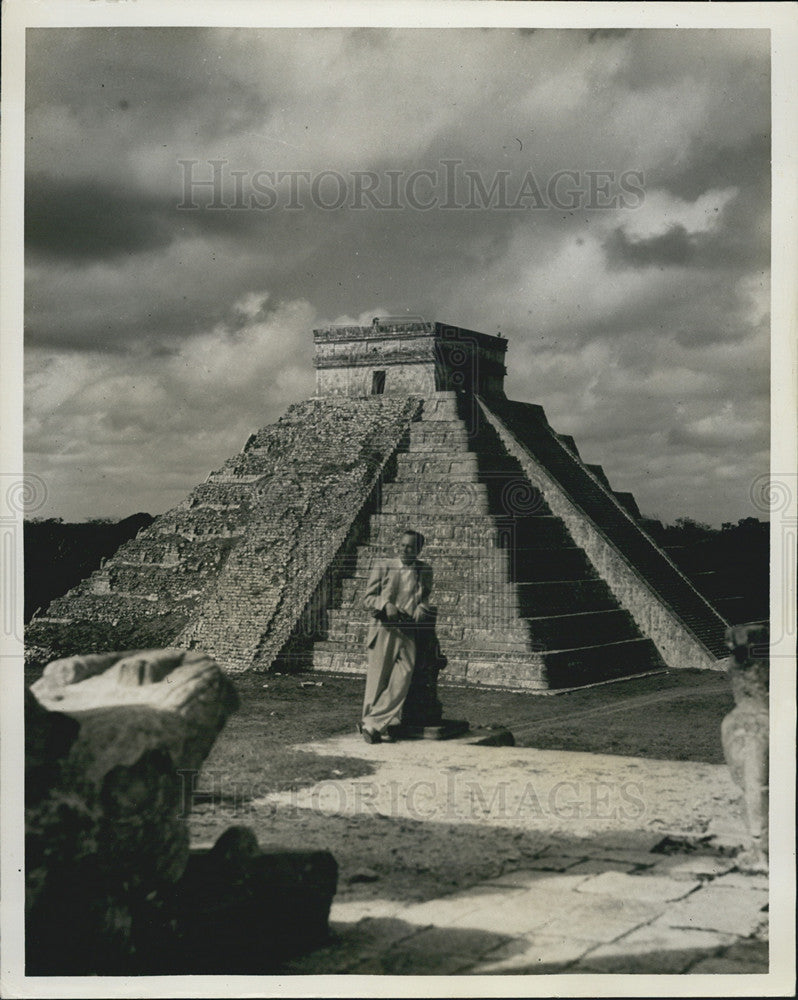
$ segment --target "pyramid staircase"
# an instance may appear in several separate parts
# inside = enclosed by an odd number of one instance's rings
[[[370,515],[368,542],[359,546],[352,576],[343,580],[340,606],[329,611],[327,639],[314,643],[313,670],[357,673],[365,671],[365,633],[370,620],[362,604],[362,594],[373,562],[394,555],[400,531],[411,528],[422,532],[426,540],[422,558],[433,566],[434,580],[432,600],[438,607],[438,636],[448,664],[443,681],[537,690],[574,686],[663,668],[664,662],[653,641],[643,636],[629,612],[623,609],[571,536],[561,518],[554,515],[515,457],[511,457],[472,394],[437,392],[424,401],[421,419],[410,425],[409,441],[397,456],[395,479],[383,483],[378,513]]]

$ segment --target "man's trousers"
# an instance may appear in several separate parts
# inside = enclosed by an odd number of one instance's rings
[[[416,641],[406,630],[381,624],[374,645],[367,650],[368,661],[362,720],[364,728],[382,733],[388,725],[398,725],[401,720],[402,711],[411,683],[416,657]]]

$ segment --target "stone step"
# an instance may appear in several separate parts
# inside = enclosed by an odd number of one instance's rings
[[[408,453],[421,453],[427,451],[434,451],[441,452],[449,450],[454,454],[473,452],[479,449],[479,435],[470,432],[463,422],[425,422],[421,421],[410,425],[408,440]]]
[[[370,543],[395,556],[403,532],[410,528],[421,532],[425,539],[422,558],[430,562],[460,551],[479,552],[483,547],[522,550],[532,559],[534,551],[541,549],[572,548],[574,544],[560,522],[543,518],[531,518],[525,524],[524,519],[495,519],[487,515],[480,518],[455,516],[431,522],[423,515],[393,514],[372,516]]]
[[[475,496],[468,491],[459,491],[453,488],[458,484],[452,484],[448,497],[444,493],[432,503],[428,496],[408,497],[396,497],[384,499],[381,504],[381,513],[402,515],[404,517],[415,517],[433,507],[440,507],[443,514],[454,514],[470,517],[482,514],[488,515],[492,512],[486,496]],[[472,484],[462,484],[468,486]]]
[[[444,628],[438,632],[442,650],[447,655],[467,655],[473,652],[492,655],[530,655],[540,649],[529,638],[522,635],[515,638],[505,636],[498,632],[494,633],[486,629],[479,631],[469,630],[460,637],[448,634]],[[347,632],[342,632],[328,637],[327,642],[349,647],[364,646],[365,642],[366,630],[358,627]]]
[[[441,615],[438,622],[438,634],[460,641],[468,634],[476,636],[480,629],[505,635],[509,641],[518,642],[528,640],[547,649],[572,648],[638,638],[640,633],[629,612],[617,610],[558,615],[548,617],[503,619],[497,618],[478,619],[474,616]],[[357,636],[356,641],[362,641],[371,619],[367,610],[357,607],[334,609],[328,612],[329,632],[327,637],[329,641],[349,641],[346,636]]]
[[[402,532],[411,528],[422,533],[425,538],[425,548],[434,545],[453,547],[458,542],[472,544],[479,539],[484,539],[487,545],[492,540],[499,546],[502,533],[494,518],[488,514],[442,514],[436,517],[425,511],[419,511],[411,516],[406,513],[384,512],[371,515],[369,538],[370,542],[395,546],[399,544]]]
[[[453,421],[461,419],[461,405],[456,393],[452,393],[445,396],[437,394],[424,400],[421,416],[421,420],[425,422],[432,421]]]
[[[698,590],[712,601],[730,597],[730,582],[727,574],[713,570],[684,573]]]
[[[486,686],[544,692],[547,688],[542,668],[517,657],[502,657],[496,656],[487,661],[476,658],[470,661],[464,658],[449,658],[446,669],[439,676],[439,685],[444,687],[448,684],[466,684],[469,674],[477,675],[481,670],[487,681],[477,680],[473,682]],[[337,649],[333,650],[319,648],[321,644],[316,644],[313,653],[313,671],[358,675],[366,674],[366,656],[364,651],[353,648],[348,650]],[[491,676],[495,679],[495,683],[490,683]],[[489,665],[490,671],[484,671]]]
[[[728,596],[715,598],[712,603],[716,608],[719,614],[727,621],[732,624],[740,624],[752,619],[752,615],[747,609],[750,601],[744,596]]]
[[[461,578],[438,579],[434,587],[433,595],[435,604],[446,608],[458,606],[465,612],[479,613],[481,608],[493,605],[502,609],[515,607],[519,599],[516,590],[518,586],[524,587],[529,585],[514,585],[503,579],[500,570],[491,575],[485,572],[466,581]],[[367,575],[356,577],[346,577],[341,580],[341,607],[347,608],[355,604],[360,605],[367,581]]]
[[[530,548],[512,547],[508,548],[508,569],[511,581],[519,583],[532,583],[553,580],[584,580],[597,578],[597,573],[582,549],[573,546],[563,547],[553,548]]]
[[[442,683],[450,682],[476,684],[493,687],[513,687],[533,689],[553,689],[582,685],[657,669],[664,665],[653,643],[645,638],[576,649],[533,653],[528,655],[461,655],[452,656],[439,679]],[[349,673],[365,673],[366,655],[362,646],[320,642],[314,645],[313,670]]]
[[[481,427],[476,427],[459,418],[449,419],[423,420],[411,422],[410,429],[411,438],[425,439],[430,436],[463,435],[468,438],[476,438],[483,433]]]
[[[479,465],[476,455],[469,451],[456,455],[438,454],[434,452],[429,452],[419,455],[414,452],[404,451],[396,455],[396,483],[437,482],[451,478],[476,482],[479,474]]]
[[[405,448],[401,452],[416,458],[439,458],[449,456],[453,459],[475,454],[483,467],[489,468],[493,462],[500,463],[499,468],[510,467],[511,460],[504,449],[495,442],[488,441],[483,432],[475,433],[469,431],[467,427],[442,429],[438,424],[411,424]]]
[[[456,585],[459,581],[468,579],[481,573],[492,579],[501,578],[510,583],[509,571],[511,564],[510,554],[505,550],[495,547],[480,546],[478,549],[456,550],[434,554],[426,546],[422,553],[422,560],[429,562],[432,567],[436,588],[439,581],[447,580]],[[356,562],[351,566],[350,575],[365,581],[375,565],[389,561],[396,557],[392,547],[382,546],[377,549],[370,546],[361,546],[358,550]]]
[[[671,561],[686,575],[692,578],[693,574],[712,570],[717,557],[710,546],[699,544],[693,545],[662,546],[662,549]]]
[[[571,537],[560,519],[548,514],[528,514],[505,518],[494,517],[490,515],[432,515],[428,512],[420,512],[411,518],[406,514],[383,512],[370,516],[370,542],[374,544],[397,546],[401,531],[411,527],[425,535],[425,551],[430,552],[432,547],[454,547],[459,543],[471,545],[481,543],[503,547],[511,545],[527,548],[549,548],[561,545],[574,545]]]
[[[476,535],[467,542],[453,543],[452,539],[444,540],[428,539],[421,554],[422,560],[429,562],[435,570],[440,560],[448,558],[456,560],[483,559],[495,558],[509,563],[510,555],[508,551],[482,535]],[[352,565],[368,572],[373,564],[378,561],[397,557],[398,546],[396,542],[386,543],[371,542],[358,546]]]
[[[417,514],[429,510],[440,514],[469,516],[490,513],[488,494],[485,486],[479,483],[450,481],[446,482],[413,484],[389,483],[383,485],[380,502],[381,513],[397,513]]]
[[[420,525],[426,529],[422,559],[432,562],[434,558],[475,553],[497,549],[517,551],[525,559],[540,559],[541,550],[549,552],[578,550],[571,537],[554,517],[498,518],[487,516],[466,519],[456,517],[446,518],[432,524],[420,518],[413,521],[413,525]],[[376,515],[372,515],[372,530],[369,540],[358,547],[373,553],[375,558],[380,556],[393,557],[397,555],[403,527],[408,520],[397,515],[390,515],[394,520],[387,523],[375,523]]]
[[[552,615],[617,609],[618,605],[606,584],[601,579],[554,581],[531,583],[507,584],[499,579],[491,581],[485,576],[484,580],[475,579],[472,586],[455,586],[439,580],[434,588],[434,603],[445,613],[484,615],[490,614],[500,617],[547,617]],[[361,602],[366,578],[349,578],[342,580],[342,609]]]
[[[440,498],[445,498],[450,493],[472,496],[487,497],[487,486],[475,479],[469,480],[462,479],[454,481],[429,479],[424,478],[417,480],[398,480],[382,483],[381,494],[382,501],[395,498],[415,500],[419,502],[433,505],[437,503]]]
[[[447,483],[446,488],[434,493],[398,493],[391,496],[383,496],[380,505],[380,514],[396,514],[406,518],[410,516],[416,519],[428,514],[434,514],[440,517],[449,517],[470,518],[484,516],[489,516],[493,513],[486,493],[473,490],[475,483]]]
[[[507,582],[537,582],[546,580],[595,579],[596,573],[582,550],[576,547],[525,549],[515,547],[501,548],[478,544],[465,546],[425,546],[421,557],[432,565],[436,586],[444,579],[467,580],[479,575],[482,570],[492,578],[499,572]],[[395,547],[386,545],[359,546],[355,563],[350,569],[351,574],[365,579],[375,564],[396,556]]]
[[[522,483],[529,489],[534,489],[524,474],[517,466],[497,461],[493,456],[488,461],[479,456],[476,462],[471,461],[471,452],[458,455],[448,455],[444,453],[425,453],[421,454],[399,453],[397,457],[397,471],[391,481],[406,488],[414,487],[423,488],[430,486],[434,489],[440,482],[457,481],[480,483],[489,487],[518,489]]]
[[[453,457],[431,453],[427,454],[420,454],[409,452],[402,452],[397,455],[397,481],[414,481],[422,479],[435,479],[453,476],[472,476],[475,481],[479,470],[478,456],[470,451]]]
[[[434,432],[445,433],[452,431],[468,430],[466,424],[458,415],[447,419],[442,418],[431,421],[425,421],[424,416],[424,412],[422,409],[422,419],[411,424],[411,434],[415,431],[424,431],[429,430]],[[430,427],[426,427],[427,423],[429,423]]]
[[[433,510],[440,496],[449,503],[453,500],[462,506],[472,497],[486,498],[489,512],[499,516],[518,516],[536,513],[540,515],[551,513],[540,491],[535,487],[519,472],[501,472],[481,471],[477,474],[463,472],[451,473],[428,473],[414,477],[400,474],[391,482],[383,483],[381,496],[390,503],[383,505],[383,511],[389,512],[394,501],[420,508],[430,505]],[[457,462],[447,458],[445,464],[453,467]]]
[[[416,424],[428,427],[437,427],[442,433],[464,429],[469,436],[488,439],[491,435],[492,431],[490,424],[485,421],[478,403],[471,397],[458,400],[456,407],[449,404],[430,410],[426,403],[422,409],[421,418]]]
[[[571,687],[665,668],[664,662],[652,640],[641,638],[579,649],[559,651],[546,655],[545,674],[548,685],[552,688]]]
[[[585,580],[548,581],[533,583],[520,583],[514,585],[517,591],[518,610],[521,617],[547,617],[551,615],[593,611],[616,610],[618,606],[617,602],[604,581],[599,579]]]
[[[603,644],[640,637],[640,632],[631,615],[621,608],[608,610],[581,612],[522,619],[534,640],[542,643],[548,648],[574,648],[582,646]]]

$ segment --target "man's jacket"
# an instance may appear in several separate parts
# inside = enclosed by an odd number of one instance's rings
[[[417,559],[413,565],[416,577],[415,586],[411,595],[403,601],[400,597],[401,575],[404,566],[399,558],[377,561],[371,570],[363,600],[364,606],[373,611],[382,611],[386,603],[393,603],[403,612],[411,616],[419,606],[426,603],[432,589],[433,577],[432,568],[429,564]],[[371,648],[375,643],[381,627],[392,627],[374,618],[369,627],[366,638],[367,648]]]

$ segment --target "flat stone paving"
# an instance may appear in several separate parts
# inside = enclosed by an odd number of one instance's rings
[[[409,974],[416,975],[566,973],[767,973],[768,878],[735,870],[733,846],[743,835],[738,794],[724,766],[506,747],[480,747],[422,741],[374,747],[347,736],[301,746],[318,753],[357,756],[374,761],[377,774],[265,797],[264,802],[351,816],[359,811],[436,823],[531,827],[541,834],[540,850],[508,872],[420,900],[381,898],[378,881],[369,896],[357,899],[340,892],[331,909],[331,944],[286,966],[285,972],[300,974]],[[720,815],[725,837],[712,839],[713,820]],[[651,850],[668,835],[672,839],[668,854]]]

